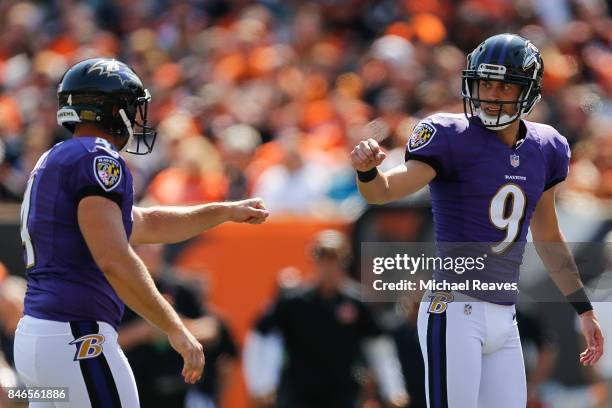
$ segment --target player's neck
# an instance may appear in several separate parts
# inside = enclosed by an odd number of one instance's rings
[[[98,137],[106,140],[112,144],[117,148],[117,144],[115,138],[110,135],[97,127],[88,123],[78,124],[72,137]]]
[[[517,121],[512,122],[509,126],[504,129],[496,130],[495,132],[502,142],[506,144],[509,147],[513,147],[515,144],[518,137],[519,132],[520,128],[520,120],[515,120]]]

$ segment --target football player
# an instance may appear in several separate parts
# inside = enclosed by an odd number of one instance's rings
[[[126,304],[165,333],[171,345],[184,359],[183,377],[186,382],[194,383],[201,377],[204,364],[203,349],[169,304],[158,292],[145,266],[132,249],[134,243],[171,243],[184,240],[226,221],[261,223],[267,218],[268,212],[260,199],[182,207],[139,208],[133,205],[133,179],[120,151],[144,155],[152,151],[156,133],[147,120],[150,94],[134,71],[127,65],[114,59],[94,58],[77,63],[65,72],[58,89],[59,108],[57,122],[73,132],[73,139],[57,144],[42,155],[31,174],[24,197],[21,213],[21,235],[24,247],[28,284],[23,316],[16,331],[15,357],[18,373],[27,386],[68,387],[68,402],[61,407],[139,407],[135,382],[129,365],[117,342],[117,329]],[[57,406],[50,402],[34,402],[29,406],[39,408]]]
[[[474,270],[461,275],[452,271],[434,270],[435,281],[466,282],[468,278],[509,288],[503,291],[467,290],[463,293],[427,293],[421,304],[418,321],[420,342],[425,362],[428,407],[474,408],[478,407],[521,408],[526,406],[526,389],[522,353],[515,315],[518,275],[529,226],[539,255],[554,281],[579,314],[587,348],[579,357],[584,365],[594,364],[603,354],[603,335],[580,278],[576,265],[559,228],[555,208],[555,186],[567,177],[570,152],[566,139],[550,126],[524,120],[539,100],[542,86],[543,63],[539,50],[527,39],[511,34],[501,34],[486,39],[468,57],[467,69],[462,73],[462,91],[465,115],[440,113],[427,117],[416,126],[407,144],[405,163],[383,173],[376,169],[386,156],[374,139],[364,140],[351,151],[352,163],[357,172],[359,190],[369,203],[386,203],[415,192],[429,184],[438,250],[452,243],[486,243],[487,264],[482,271]]]

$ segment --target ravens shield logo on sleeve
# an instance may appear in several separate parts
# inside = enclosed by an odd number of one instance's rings
[[[121,164],[115,159],[108,156],[99,156],[94,159],[94,172],[96,179],[105,191],[111,191],[118,185],[121,179]]]
[[[419,149],[425,146],[431,141],[435,134],[437,129],[432,125],[425,122],[420,122],[414,129],[409,139],[408,146],[408,150],[411,152]]]

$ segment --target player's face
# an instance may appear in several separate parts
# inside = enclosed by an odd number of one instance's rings
[[[329,285],[335,285],[339,284],[344,276],[344,270],[339,253],[334,250],[325,249],[325,250],[316,251],[314,259],[319,275],[319,279]]]
[[[513,101],[518,99],[522,89],[522,85],[513,84],[500,81],[481,80],[479,86],[479,98],[483,100]],[[501,108],[502,114],[505,113],[509,115],[513,115],[517,113],[517,108],[516,104],[498,104],[486,102],[482,102],[481,106],[487,115],[497,117]]]

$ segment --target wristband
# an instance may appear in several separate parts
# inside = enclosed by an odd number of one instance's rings
[[[565,297],[575,310],[578,315],[593,310],[592,305],[583,287],[579,289]]]
[[[359,180],[363,183],[365,183],[369,182],[373,180],[377,177],[378,173],[378,169],[375,167],[367,171],[363,172],[357,170],[357,176]]]

